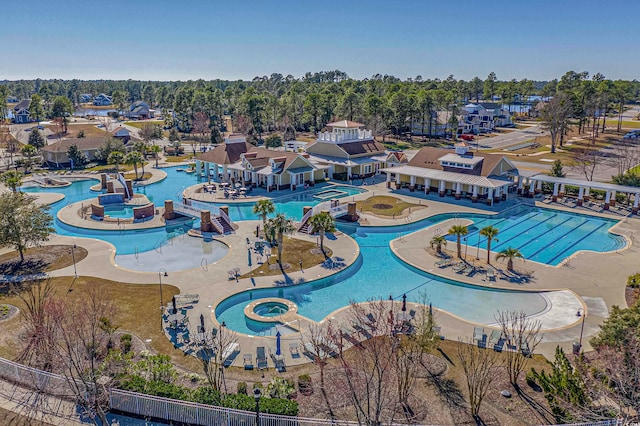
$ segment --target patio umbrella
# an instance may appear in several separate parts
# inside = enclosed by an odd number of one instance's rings
[[[403,294],[402,298],[403,300],[402,309],[401,309],[403,312],[406,311],[406,294]]]
[[[251,248],[248,248],[248,266],[251,267],[252,265],[252,259],[251,252]]]
[[[177,311],[176,300],[174,295],[172,298],[172,301],[173,313],[176,313]]]
[[[432,315],[432,304],[430,301],[429,306],[429,314]]]
[[[281,335],[279,331],[277,331],[276,336],[276,350],[275,354],[277,355],[281,355]]]
[[[202,313],[200,316],[200,321],[202,329],[204,329],[205,326],[204,321],[204,316]]]

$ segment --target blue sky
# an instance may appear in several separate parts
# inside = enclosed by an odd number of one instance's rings
[[[365,78],[377,73],[394,75],[403,79],[420,75],[424,78],[445,78],[449,75],[468,80],[476,75],[483,79],[493,70],[500,80],[528,78],[538,80],[558,78],[568,70],[599,72],[612,79],[640,79],[640,1],[544,0],[533,1],[505,0],[398,0],[380,1],[236,0],[225,2],[210,0],[164,1],[26,0],[6,2],[1,8],[0,39],[0,79],[49,78],[171,80],[206,79],[246,79],[276,73],[300,77],[307,71],[340,70],[355,78]]]

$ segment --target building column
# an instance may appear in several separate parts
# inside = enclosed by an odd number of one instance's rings
[[[517,192],[518,194],[522,194],[523,190],[523,177],[520,177],[519,175],[518,179]]]
[[[461,197],[461,190],[462,186],[460,182],[456,182],[455,197],[456,200],[459,200]]]
[[[507,186],[503,186],[501,189],[501,198],[504,202],[505,201],[507,200],[508,192],[509,187]]]
[[[583,205],[584,191],[584,187],[580,186],[577,200],[576,204],[577,206],[581,206]]]
[[[391,174],[392,173],[388,172],[386,174],[386,187],[389,188],[391,187]]]
[[[552,199],[553,202],[556,202],[558,197],[559,185],[558,183],[554,183]]]
[[[494,195],[493,200],[495,203],[499,203],[500,202],[501,192],[501,187],[496,187],[494,190]]]
[[[606,191],[605,202],[604,206],[604,210],[609,210],[611,198],[611,193],[610,191]]]
[[[410,178],[410,186],[409,188],[411,192],[415,191],[416,181],[416,177],[413,175],[411,175]]]
[[[425,195],[430,193],[430,188],[431,180],[428,178],[424,178],[424,189]]]
[[[202,172],[202,161],[196,160],[196,171],[198,178],[201,174]],[[207,170],[208,164],[209,163],[205,163],[205,170]]]
[[[632,209],[632,214],[637,214],[638,212],[639,201],[640,197],[640,193],[635,193],[634,201]]]
[[[347,168],[347,179],[351,185],[352,182],[352,175],[351,177],[352,172],[352,168],[353,167],[349,166]]]
[[[267,192],[270,192],[273,185],[273,175],[268,175],[267,178]]]
[[[396,181],[395,183],[396,189],[400,189],[401,185],[401,174],[396,172]]]
[[[542,190],[542,181],[538,179],[535,191],[536,194],[541,192]]]
[[[440,180],[439,183],[439,195],[440,197],[444,197],[446,189],[446,183],[444,180]]]
[[[489,205],[493,205],[493,199],[494,189],[492,188],[488,188],[488,193],[487,202]]]
[[[564,197],[565,193],[565,185],[563,182],[561,185],[560,183],[559,195],[560,197]]]
[[[530,184],[529,189],[528,196],[533,197],[535,193],[536,180],[530,180]]]
[[[478,185],[473,185],[472,188],[472,199],[471,197],[472,203],[477,203],[478,197]]]
[[[584,201],[589,201],[590,199],[590,187],[586,187],[585,190],[584,197]]]
[[[251,172],[251,176],[252,186],[254,188],[256,188],[258,183],[258,177],[257,172],[253,171],[255,172]]]
[[[615,191],[611,191],[611,195],[610,204],[611,207],[614,207],[616,203],[616,191],[614,190]]]
[[[227,172],[227,164],[223,165],[223,172],[222,170],[223,181],[229,181],[230,179]]]

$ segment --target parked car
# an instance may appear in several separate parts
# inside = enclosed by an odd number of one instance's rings
[[[45,130],[45,127],[41,125],[38,125],[37,128],[39,130]]]
[[[640,137],[640,132],[629,132],[623,136],[623,139],[635,139],[639,137]]]
[[[475,139],[474,135],[470,134],[462,134],[461,133],[460,138],[466,141],[473,141]]]

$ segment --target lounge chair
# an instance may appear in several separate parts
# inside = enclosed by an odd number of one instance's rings
[[[364,328],[358,324],[354,324],[352,327],[359,333],[363,335],[366,339],[371,339],[373,336]]]
[[[299,344],[296,342],[289,344],[289,350],[292,357],[293,358],[299,358],[300,356],[299,348]]]
[[[463,275],[468,275],[466,276],[473,274],[475,271],[475,267],[470,265],[466,267],[462,272]]]
[[[487,268],[486,275],[487,280],[491,281],[495,281],[496,279],[496,275],[495,271],[492,267],[488,267],[490,268]]]
[[[340,329],[341,336],[353,345],[356,346],[360,346],[361,342],[356,338],[353,335],[355,332],[344,327]]]
[[[442,334],[441,327],[439,326],[435,326],[432,328],[433,332],[437,334],[440,340],[444,340],[444,335]]]
[[[531,352],[527,341],[523,341],[520,346],[520,350],[523,356],[527,357],[531,356]]]
[[[304,355],[308,357],[312,362],[316,362],[319,358],[320,359],[326,358],[326,354],[320,347],[316,348],[312,343],[308,342],[307,341],[304,345],[304,352],[303,350]]]
[[[235,342],[227,345],[222,352],[222,356],[221,356],[223,363],[223,367],[228,367],[232,364],[236,357],[239,352],[239,344]]]
[[[247,370],[252,370],[255,368],[254,367],[251,354],[244,354],[243,357],[243,361],[244,369]]]
[[[454,272],[459,273],[463,271],[465,269],[467,265],[463,262],[460,262],[456,264],[452,268]]]
[[[497,343],[494,344],[493,349],[494,351],[498,352],[502,352],[505,344],[505,339],[501,336],[497,342]]]
[[[284,360],[284,355],[280,354],[280,355],[275,354],[275,350],[274,352],[270,347],[269,349],[269,354],[275,366],[275,369],[279,372],[285,372],[286,370],[286,366]]]
[[[448,266],[452,263],[451,259],[441,259],[443,260],[436,261],[435,264],[436,266],[440,267],[444,267]]]
[[[485,335],[483,327],[476,326],[475,328],[474,326],[473,337],[473,341],[479,341],[483,340]]]
[[[493,347],[498,343],[501,338],[502,334],[501,331],[497,330],[492,330],[489,336],[488,341],[488,347]]]
[[[257,368],[260,370],[264,369],[268,369],[268,361],[266,355],[265,348],[263,347],[257,347],[256,350],[256,360]]]
[[[367,324],[370,328],[375,329],[377,329],[376,323],[376,319],[371,312],[366,315],[367,320],[368,318],[368,322]]]

